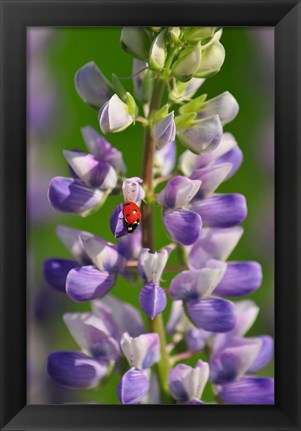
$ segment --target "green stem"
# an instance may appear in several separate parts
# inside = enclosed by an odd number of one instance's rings
[[[165,330],[162,315],[161,313],[152,320],[150,320],[150,327],[152,332],[158,333],[160,341],[160,359],[156,367],[160,385],[162,402],[167,403],[172,403],[171,398],[168,392],[168,376],[170,368],[170,361],[166,349],[166,341]],[[155,147],[155,143],[152,136],[150,125],[147,125],[145,132],[143,166],[143,182],[146,189],[146,195],[152,195],[154,191],[153,182],[153,170]],[[142,208],[142,244],[144,248],[149,248],[153,253],[154,249],[153,224],[153,210],[151,205],[147,203],[143,203]],[[165,81],[161,79],[158,79],[155,84],[150,105],[148,120],[151,120],[154,114],[160,107],[165,87]]]

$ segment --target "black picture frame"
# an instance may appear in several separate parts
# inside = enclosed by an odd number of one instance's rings
[[[254,430],[300,430],[301,383],[300,284],[300,61],[301,46],[300,41],[300,0],[231,0],[147,1],[33,0],[1,0],[1,152],[0,156],[1,170],[1,340],[1,430],[102,430],[222,430],[229,429]],[[183,407],[146,405],[137,406],[75,405],[26,405],[26,26],[118,26],[122,25],[157,25],[275,26],[275,71],[276,75],[275,104],[275,187],[276,209],[275,255],[276,347],[275,351],[276,375],[275,381],[276,401],[275,406],[187,406]]]

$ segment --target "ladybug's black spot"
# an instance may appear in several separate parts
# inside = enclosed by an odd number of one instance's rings
[[[140,221],[140,219],[137,219],[136,222],[139,223]]]
[[[126,217],[130,217],[130,214],[126,214]]]
[[[129,206],[130,205],[129,201],[128,203],[125,203],[124,206]]]

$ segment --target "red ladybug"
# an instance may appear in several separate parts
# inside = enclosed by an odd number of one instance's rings
[[[134,203],[135,202],[129,201],[125,201],[123,204],[123,216],[125,221],[127,225],[127,229],[128,233],[132,233],[138,226],[141,220],[141,212],[139,206]]]

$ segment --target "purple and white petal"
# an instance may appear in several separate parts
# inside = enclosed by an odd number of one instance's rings
[[[159,204],[168,208],[172,209],[176,209],[184,207],[188,205],[198,191],[201,185],[201,181],[197,180],[192,180],[188,178],[181,176],[176,176],[169,181],[166,186],[159,194],[157,200]]]
[[[261,341],[261,345],[260,350],[257,356],[254,361],[251,365],[248,370],[248,373],[252,373],[257,371],[263,368],[264,367],[272,360],[274,352],[274,341],[272,337],[266,335],[265,336],[255,337]]]
[[[222,278],[226,270],[227,265],[224,262],[211,260],[206,265],[206,266],[199,270],[193,270],[183,271],[174,277],[171,283],[169,290],[170,297],[174,300],[201,300],[212,294],[216,286]]]
[[[199,360],[194,368],[190,366],[183,364],[176,365],[170,372],[168,379],[168,386],[173,398],[177,400],[182,402],[191,401],[195,399],[199,399],[202,395],[205,386],[208,380],[209,374],[209,368],[208,364],[200,360]]]
[[[259,288],[261,284],[262,280],[262,272],[261,265],[256,262],[228,262],[226,271],[223,277],[220,282],[215,289],[215,293],[223,296],[238,297],[249,294]]]
[[[240,167],[242,163],[243,159],[243,154],[241,150],[238,146],[239,145],[235,145],[232,149],[222,156],[216,160],[215,164],[222,164],[227,163],[231,164],[232,167],[230,171],[227,176],[227,179],[233,176]]]
[[[81,238],[82,233],[87,237],[93,237],[93,234],[88,232],[76,229],[61,225],[56,227],[56,234],[61,241],[74,257],[80,264],[86,264],[91,263],[91,261],[85,250]]]
[[[152,131],[157,150],[161,150],[165,145],[171,141],[174,141],[176,136],[176,127],[174,119],[174,112],[171,112],[165,117],[161,120],[157,122],[154,123]]]
[[[247,212],[246,200],[244,196],[240,194],[217,194],[202,200],[194,200],[190,205],[190,209],[200,215],[204,224],[211,227],[231,227],[241,223],[246,218]]]
[[[165,309],[167,302],[165,291],[158,285],[155,283],[151,282],[143,286],[140,292],[139,297],[139,302],[141,307],[150,319],[153,319]]]
[[[238,404],[247,405],[252,404],[259,405],[270,404],[274,404],[274,378],[247,376],[249,377],[244,377],[237,381],[229,383],[222,385],[219,389],[219,397],[223,400],[225,404]]]
[[[223,131],[222,125],[218,116],[218,115],[201,120],[198,120],[194,125],[187,129],[178,131],[178,136],[183,145],[184,145],[193,152],[197,154],[204,152],[209,152],[214,150],[218,146],[220,142],[222,137]]]
[[[148,368],[160,360],[160,342],[159,337],[157,333],[151,333],[143,334],[137,337],[133,338],[126,332],[121,337],[120,345],[122,350],[124,354],[127,359],[130,366],[140,370]]]
[[[200,216],[195,212],[184,209],[178,209],[176,210],[171,210],[165,211],[163,220],[166,228],[168,232],[175,240],[183,245],[191,245],[195,243],[198,239],[200,235],[202,227],[202,220]]]
[[[58,258],[56,259],[52,258],[44,261],[44,265],[43,270],[45,279],[50,286],[62,292],[65,292],[66,279],[68,274],[71,269],[78,267],[78,262],[68,259],[62,259]]]
[[[116,171],[118,173],[124,174],[126,172],[126,168],[123,160],[122,153],[115,148],[91,127],[87,126],[80,129],[87,148],[91,154],[101,161],[110,163]]]
[[[80,214],[84,215],[89,213],[93,209],[100,204],[105,194],[100,190],[90,188],[80,181],[69,178],[61,177],[54,177],[50,183],[48,193],[48,199],[52,206],[56,209],[63,212]]]
[[[123,206],[124,205],[120,204],[115,207],[115,208],[112,213],[110,219],[110,228],[115,238],[119,238],[123,236],[128,235],[127,226],[123,216]]]
[[[187,301],[185,304],[187,314],[195,325],[196,325],[207,331],[216,333],[223,332],[227,332],[233,329],[236,319],[236,312],[234,304],[231,302],[223,299],[212,297],[207,297],[206,299],[199,301]]]
[[[138,259],[139,256],[142,248],[142,232],[140,227],[138,227],[134,232],[129,235],[123,237],[118,241],[117,248],[118,251],[125,259],[129,260],[134,259]]]
[[[189,328],[185,333],[185,341],[190,352],[197,352],[201,350],[205,347],[207,338],[209,337],[209,333],[205,331],[202,329],[198,328],[191,324]]]
[[[140,185],[143,181],[141,178],[137,177],[132,177],[123,181],[122,189],[124,198],[124,201],[131,201],[137,203],[141,201],[145,197],[145,193],[141,185]]]
[[[47,372],[50,378],[60,385],[70,388],[78,389],[87,388],[93,388],[97,386],[101,378],[105,376],[108,370],[107,362],[102,362],[87,356],[80,352],[72,351],[58,351],[50,354],[47,361]]]
[[[74,339],[81,348],[84,353],[99,359],[108,361],[117,359],[120,353],[119,343],[110,335],[111,325],[106,326],[107,320],[103,321],[97,316],[92,313],[64,313],[63,319],[69,331]]]
[[[166,176],[170,174],[174,168],[176,160],[176,141],[170,141],[160,150],[156,150],[154,156],[154,170],[153,168],[154,175]]]
[[[130,304],[121,301],[117,299],[111,295],[106,295],[102,301],[109,306],[112,311],[115,320],[121,332],[127,331],[131,337],[135,337],[145,332],[144,325],[143,321],[139,312],[135,307]]]
[[[183,332],[186,328],[186,324],[187,318],[184,312],[183,306],[183,302],[180,300],[178,301],[176,300],[172,302],[171,309],[168,321],[166,327],[168,334],[172,335],[178,332]]]
[[[262,342],[258,339],[247,339],[237,337],[229,341],[224,348],[216,353],[210,360],[210,377],[211,381],[217,384],[223,384],[227,382],[240,379],[247,371],[258,355]]]
[[[166,265],[169,255],[168,251],[166,249],[162,249],[160,252],[156,252],[152,253],[147,248],[142,248],[141,252],[139,256],[138,265],[138,271],[142,278],[149,282],[158,283],[160,282],[162,274]]]
[[[197,169],[193,172],[190,178],[193,179],[197,179],[201,181],[201,185],[197,193],[194,198],[194,200],[202,199],[207,196],[212,194],[219,186],[228,176],[231,170],[232,166],[230,163],[225,163],[223,164],[213,165],[208,167]]]
[[[119,132],[125,129],[133,123],[133,118],[129,115],[127,106],[115,93],[102,107],[99,112],[98,117],[100,128],[104,134]]]
[[[111,189],[115,187],[117,183],[117,175],[115,169],[108,163],[104,161],[100,161],[92,155],[79,152],[75,151],[68,151],[64,150],[64,155],[72,169],[81,180],[88,186],[99,188],[103,190]]]
[[[207,260],[212,259],[225,261],[233,251],[241,237],[243,233],[243,228],[239,226],[223,229],[217,228],[203,228],[201,232],[200,237],[197,242],[193,245],[189,252],[188,259],[188,266],[192,269],[198,269],[202,268]]]
[[[241,336],[245,335],[250,328],[251,328],[255,321],[259,312],[259,308],[254,301],[250,300],[245,300],[235,303],[236,311],[237,318],[235,326],[233,329],[233,335],[237,335]]]
[[[109,100],[113,93],[110,84],[102,74],[94,62],[91,61],[80,68],[77,72],[75,76],[75,85],[77,92],[83,101],[91,105],[96,108],[99,108],[105,103]]]
[[[112,337],[119,341],[121,332],[113,311],[109,305],[105,302],[104,298],[101,300],[95,300],[91,301],[91,306],[93,314],[99,319],[100,319],[103,324],[105,334],[106,333],[112,335]],[[111,295],[106,295],[109,296]]]
[[[237,115],[239,110],[239,106],[236,100],[232,94],[227,91],[214,98],[204,102],[197,116],[198,119],[209,117],[214,115],[218,115],[222,124],[223,125],[227,124],[233,120]]]
[[[139,404],[143,399],[148,392],[150,385],[147,370],[137,370],[132,368],[124,374],[118,386],[117,390],[117,394],[119,399],[122,404]]]
[[[83,302],[98,298],[104,296],[113,286],[115,281],[115,277],[110,273],[106,271],[100,271],[93,266],[85,266],[83,267],[74,269],[69,272],[67,277],[66,286],[66,292],[69,297],[73,300],[77,302]]]
[[[123,271],[126,263],[126,259],[118,252],[116,246],[103,240],[101,237],[86,237],[83,234],[81,238],[86,252],[96,267],[101,271],[114,271],[119,272]]]

